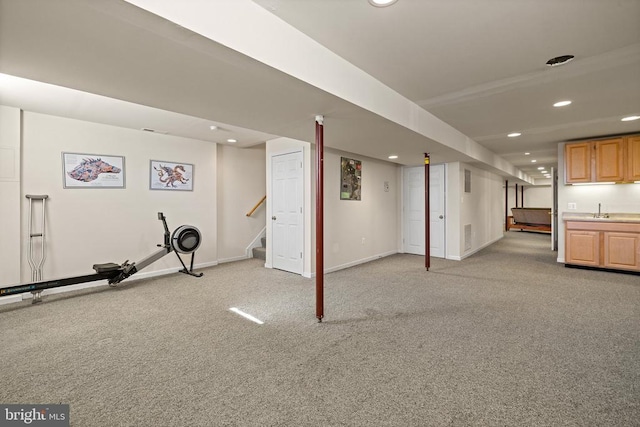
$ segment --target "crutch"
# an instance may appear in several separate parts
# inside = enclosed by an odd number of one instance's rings
[[[25,195],[29,202],[29,208],[28,231],[29,238],[28,245],[28,260],[31,270],[31,281],[34,282],[42,281],[42,270],[46,257],[46,202],[49,196],[47,195]],[[39,232],[33,230],[33,205],[34,201],[38,201],[42,202],[41,224]],[[38,260],[35,257],[34,239],[40,238],[40,247]],[[41,291],[32,291],[33,299],[32,303],[36,303],[41,302]]]

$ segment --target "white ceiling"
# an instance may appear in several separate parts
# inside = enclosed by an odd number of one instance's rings
[[[534,178],[540,178],[537,166],[553,166],[557,161],[557,142],[640,131],[640,121],[621,123],[620,118],[640,112],[640,0],[400,0],[389,8],[374,8],[365,0],[253,0],[267,10]],[[5,77],[0,80],[0,103],[29,110],[136,128],[154,128],[177,135],[224,143],[227,138],[237,138],[239,146],[249,146],[278,135],[313,141],[313,115],[321,113],[333,118],[324,133],[329,146],[385,160],[392,149],[399,154],[398,164],[420,164],[422,153],[428,151],[439,161],[473,160],[393,122],[153,14],[119,0],[0,0],[0,73],[37,81],[35,91],[27,89],[29,82]],[[551,68],[544,63],[553,56],[572,54],[576,58],[565,65]],[[571,99],[574,104],[560,109],[552,107],[554,101]],[[210,123],[222,126],[222,131],[209,131]],[[507,132],[522,132],[519,138],[507,138]],[[76,89],[63,95],[60,87]],[[208,4],[223,3],[230,0],[210,0]]]

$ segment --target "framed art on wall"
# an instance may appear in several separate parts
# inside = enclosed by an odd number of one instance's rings
[[[193,181],[194,165],[182,162],[174,162],[150,160],[150,190],[166,190],[189,191],[193,191]]]
[[[340,200],[354,200],[361,201],[361,182],[362,162],[358,160],[341,157],[341,179]]]
[[[125,188],[125,158],[120,156],[74,153],[70,153],[62,152],[63,176],[63,184],[64,188]]]

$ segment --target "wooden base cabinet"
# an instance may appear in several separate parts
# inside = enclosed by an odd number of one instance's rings
[[[599,222],[581,221],[566,221],[565,226],[565,264],[614,269],[636,271],[640,272],[640,223]]]
[[[604,259],[603,266],[607,268],[640,270],[640,234],[630,233],[604,232]]]
[[[566,230],[566,246],[565,255],[566,263],[591,266],[596,267],[600,266],[600,232],[594,231],[570,230]]]

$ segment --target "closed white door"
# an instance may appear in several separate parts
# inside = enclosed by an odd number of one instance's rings
[[[404,253],[425,255],[425,230],[424,199],[425,195],[424,188],[424,167],[404,168],[404,196],[403,217],[404,227],[403,231]],[[445,258],[445,170],[444,165],[430,165],[430,174],[429,190],[430,198],[430,255],[434,257]]]
[[[425,251],[424,241],[425,233],[424,210],[425,203],[424,202],[424,167],[404,168],[404,210],[404,229],[403,233],[404,251],[406,253],[424,255]]]
[[[302,256],[304,232],[303,227],[303,214],[302,210],[303,202],[303,156],[301,151],[288,154],[273,156],[271,161],[272,167],[272,214],[271,221],[272,231],[271,235],[272,263],[273,268],[279,269],[299,274],[303,273],[303,260]]]

